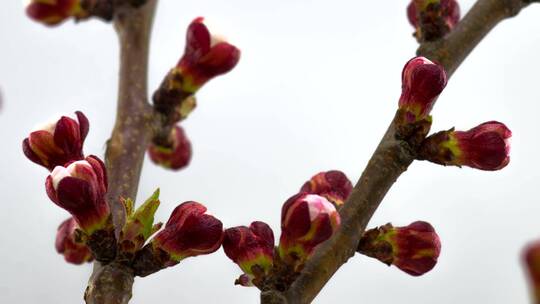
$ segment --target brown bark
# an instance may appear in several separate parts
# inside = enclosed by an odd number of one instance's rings
[[[408,143],[395,137],[396,129],[394,122],[392,122],[371,158],[348,200],[340,212],[342,220],[342,226],[330,240],[321,245],[313,257],[307,263],[301,274],[284,294],[274,290],[261,292],[261,302],[266,304],[283,303],[310,303],[333,275],[355,252],[359,241],[369,221],[387,192],[400,175],[405,172],[414,159],[415,154]],[[438,41],[421,45],[417,53],[439,62],[444,66],[450,76],[474,48],[498,23],[507,18],[514,16],[532,1],[526,0],[479,0],[453,31],[446,37]]]
[[[107,198],[110,205],[117,236],[125,221],[125,212],[118,200],[121,197],[128,197],[135,200],[145,152],[152,136],[155,121],[152,107],[148,102],[147,83],[149,46],[153,17],[157,0],[150,0],[140,8],[134,8],[128,5],[115,8],[114,23],[120,41],[120,61],[119,86],[116,122],[110,139],[108,143],[105,157],[109,182]],[[124,304],[130,301],[134,276],[132,270],[115,262],[105,265],[96,262],[85,295],[85,301],[89,304]]]

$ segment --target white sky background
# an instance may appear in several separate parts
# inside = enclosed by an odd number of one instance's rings
[[[355,182],[395,112],[400,92],[400,72],[405,62],[413,56],[417,45],[405,16],[406,1],[298,0],[279,1],[215,0],[183,1],[161,0],[157,13],[152,48],[149,84],[153,90],[182,53],[186,27],[194,17],[202,15],[222,28],[221,32],[242,49],[241,62],[233,72],[206,85],[198,96],[200,105],[184,124],[195,152],[189,169],[174,173],[145,162],[138,201],[150,195],[156,187],[161,187],[162,203],[157,218],[165,222],[175,205],[190,199],[203,203],[229,227],[262,220],[271,224],[278,239],[281,204],[313,174],[323,170],[341,169]],[[316,303],[510,303],[528,303],[528,292],[519,260],[520,249],[529,240],[540,237],[539,170],[539,135],[540,5],[527,8],[519,16],[498,26],[476,49],[454,75],[435,107],[433,131],[450,128],[467,129],[492,118],[506,123],[513,131],[512,161],[505,170],[493,173],[468,169],[446,168],[424,162],[415,162],[390,191],[370,223],[370,227],[391,222],[399,226],[423,219],[433,224],[442,239],[442,253],[435,270],[418,279],[364,256],[356,256],[343,266],[317,298]],[[49,201],[43,185],[47,172],[24,158],[19,144],[30,129],[57,114],[83,110],[92,123],[84,152],[102,156],[115,117],[118,52],[115,34],[110,26],[95,20],[75,26],[72,21],[52,30],[30,21],[24,15],[20,1],[3,1],[0,11],[0,85],[4,99],[0,120],[2,147],[0,186],[2,201],[0,240],[0,303],[80,303],[92,266],[68,266],[53,248],[56,227],[68,215]],[[242,272],[220,251],[215,254],[189,259],[177,266],[136,281],[132,303],[257,303],[258,289],[235,287],[232,282]],[[463,11],[468,10],[474,1],[461,1]]]

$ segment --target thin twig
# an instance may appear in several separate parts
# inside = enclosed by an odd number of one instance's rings
[[[319,248],[313,257],[309,260],[301,274],[285,293],[271,290],[262,292],[261,297],[261,302],[266,304],[283,303],[310,303],[333,275],[355,252],[360,238],[372,216],[387,192],[400,175],[407,169],[414,159],[414,153],[406,142],[395,139],[396,129],[392,122],[356,185],[350,197],[340,212],[342,220],[342,226],[333,237]],[[439,62],[444,66],[450,76],[480,41],[501,21],[516,15],[520,10],[529,4],[531,0],[478,0],[477,2],[452,33],[442,40],[423,45],[418,49],[418,54]]]

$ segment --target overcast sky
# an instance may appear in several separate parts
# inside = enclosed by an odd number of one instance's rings
[[[240,62],[235,71],[208,84],[198,95],[200,105],[183,125],[193,144],[194,157],[188,170],[168,172],[146,161],[139,190],[139,202],[160,186],[162,202],[157,218],[165,222],[175,205],[189,199],[201,202],[228,227],[262,220],[270,223],[278,237],[281,204],[313,174],[323,170],[340,169],[356,182],[394,113],[400,93],[400,72],[405,62],[413,56],[417,46],[405,16],[406,1],[289,0],[285,1],[211,0],[183,1],[161,0],[157,13],[152,46],[149,85],[154,90],[182,53],[186,27],[194,17],[202,15],[220,28],[222,33],[243,50]],[[397,303],[528,303],[528,292],[518,256],[524,243],[540,236],[539,168],[540,58],[540,4],[526,9],[518,17],[500,24],[475,50],[454,75],[433,111],[433,131],[450,128],[467,129],[490,119],[505,122],[514,132],[510,166],[499,172],[483,172],[470,169],[446,168],[424,162],[415,162],[390,191],[368,226],[372,227],[390,222],[402,226],[419,219],[431,222],[442,238],[442,252],[435,270],[417,279],[375,260],[357,255],[344,265],[316,299],[315,303]],[[103,22],[68,23],[50,30],[25,18],[21,1],[3,1],[0,11],[0,89],[5,100],[0,115],[1,158],[0,191],[3,197],[0,236],[0,303],[80,303],[92,267],[67,265],[53,248],[56,228],[68,215],[49,201],[43,185],[47,172],[24,158],[20,142],[34,126],[59,114],[82,110],[92,123],[84,152],[101,155],[113,124],[116,98],[118,47],[113,29]],[[212,255],[194,258],[144,279],[136,279],[132,303],[257,303],[258,289],[237,287],[232,284],[241,271],[219,251]],[[463,12],[468,10],[474,1],[461,0]]]

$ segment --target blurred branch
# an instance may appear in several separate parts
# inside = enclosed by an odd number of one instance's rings
[[[307,263],[301,274],[286,292],[282,293],[275,290],[266,290],[261,293],[261,302],[266,304],[275,303],[310,303],[333,275],[348,259],[354,255],[360,239],[369,221],[390,188],[400,175],[405,172],[415,157],[415,151],[407,141],[396,139],[396,127],[393,120],[367,165],[348,200],[340,211],[342,222],[340,230],[328,241],[320,246],[316,253]],[[480,41],[501,21],[516,15],[532,1],[528,0],[478,0],[452,33],[443,39],[421,45],[417,53],[442,64],[446,69],[449,76],[451,75]]]
[[[114,23],[120,41],[120,61],[119,86],[116,122],[110,139],[107,144],[106,163],[109,181],[107,200],[110,205],[117,236],[125,221],[125,211],[119,202],[119,197],[126,197],[135,200],[145,152],[152,136],[154,120],[153,110],[148,102],[147,83],[149,45],[153,18],[157,0],[149,0],[142,8],[135,8],[128,5],[115,8]],[[107,265],[100,265],[97,261],[85,295],[86,302],[90,304],[118,304],[127,303],[131,297],[131,293],[133,282],[133,274],[131,270],[114,262]]]
[[[479,0],[471,9],[467,15],[461,20],[453,31],[443,39],[429,43],[422,44],[418,49],[417,54],[439,62],[445,67],[448,75],[452,75],[459,66],[484,37],[498,24],[502,21],[518,14],[524,8],[533,2],[539,2],[528,0]]]

